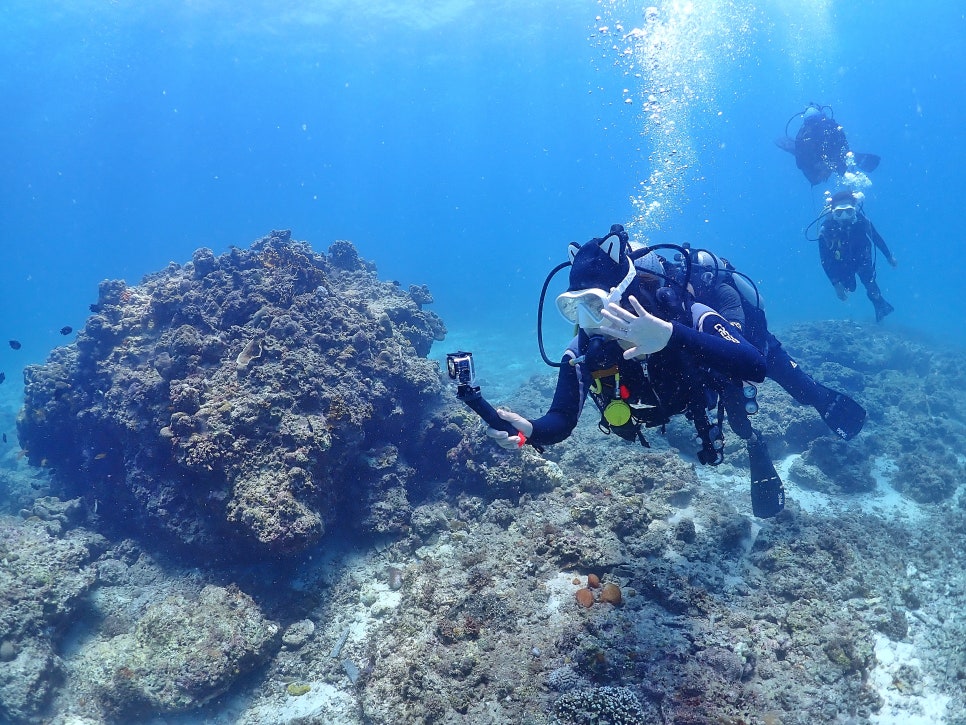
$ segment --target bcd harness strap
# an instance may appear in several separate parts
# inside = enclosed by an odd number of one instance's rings
[[[645,448],[651,447],[641,430],[644,424],[638,413],[640,406],[628,402],[630,391],[620,383],[619,369],[616,365],[606,369],[590,372],[593,382],[589,391],[601,414],[597,429],[606,434],[615,433],[626,441],[636,440]],[[613,386],[607,386],[611,392],[605,392],[605,387],[602,381],[608,378],[613,378]]]
[[[616,365],[610,368],[590,373],[593,381],[589,391],[601,414],[598,429],[605,434],[615,433],[627,441],[637,440],[643,447],[651,448],[642,431],[643,427],[660,427],[663,435],[671,418],[659,400],[658,405],[636,404],[627,402],[631,394],[620,383],[620,374]],[[686,417],[693,422],[702,447],[698,454],[699,461],[706,465],[719,465],[723,460],[723,434],[724,406],[720,394],[718,398],[716,425],[712,424],[707,415],[707,400],[704,386],[690,384],[688,404],[685,413]],[[613,378],[612,392],[606,391],[602,380]],[[615,411],[623,411],[620,416]]]

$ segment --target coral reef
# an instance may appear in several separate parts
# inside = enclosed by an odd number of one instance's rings
[[[959,356],[875,327],[829,322],[795,327],[780,336],[799,361],[822,382],[854,395],[870,412],[866,429],[851,442],[838,441],[811,410],[764,384],[756,423],[764,432],[788,487],[788,508],[772,520],[751,517],[745,448],[730,440],[724,465],[697,467],[687,422],[648,432],[649,449],[600,434],[590,410],[567,442],[544,451],[504,451],[485,439],[478,421],[458,405],[431,405],[439,390],[435,371],[425,400],[410,386],[405,433],[368,421],[340,481],[351,481],[355,501],[329,500],[363,536],[330,536],[304,549],[304,556],[208,563],[167,559],[150,534],[183,530],[158,524],[108,544],[100,533],[117,533],[108,482],[139,526],[147,522],[125,467],[107,469],[117,478],[97,480],[90,471],[113,458],[89,447],[75,499],[53,496],[69,486],[61,462],[39,469],[8,457],[0,505],[17,516],[0,518],[0,719],[21,725],[109,725],[188,718],[242,724],[332,722],[356,725],[491,723],[566,725],[604,721],[685,725],[903,721],[966,722],[964,637],[966,633],[966,498],[962,456],[966,421]],[[204,419],[211,389],[193,381],[181,357],[170,355],[161,363],[186,372],[167,381],[162,402],[172,410],[142,426],[145,437],[156,427],[186,496],[217,511],[186,540],[204,541],[216,531],[239,543],[227,512],[247,468],[226,460],[221,437],[212,450],[200,444],[211,430],[243,437],[253,456],[268,455],[255,436],[263,428],[268,446],[309,439],[330,410],[279,407],[276,425],[259,423],[252,376],[280,374],[278,337],[267,328],[239,325],[204,380],[236,380],[238,396],[217,401],[224,412]],[[527,381],[507,403],[520,412],[543,410],[554,385],[550,374]],[[96,407],[133,426],[144,409],[117,407],[125,398],[105,376]],[[266,470],[266,481],[297,466],[307,472],[296,503],[320,503],[306,488],[324,486],[317,461]],[[352,248],[340,243],[319,264],[327,270],[337,261],[378,286]],[[72,378],[44,375],[53,401],[75,400]],[[219,259],[199,253],[191,280],[215,273]],[[331,452],[350,428],[333,428],[324,461],[345,460]],[[355,365],[312,358],[328,375]],[[398,292],[412,313],[427,297]],[[187,522],[187,505],[172,500],[169,508]],[[182,329],[178,339],[193,350],[192,335]],[[120,374],[117,354],[102,366]],[[78,352],[53,356],[75,365]]]
[[[239,549],[294,553],[316,542],[335,520],[357,522],[359,527],[385,532],[401,531],[408,523],[408,493],[417,460],[429,465],[438,446],[427,446],[410,428],[413,421],[426,419],[442,388],[436,363],[424,357],[446,331],[438,316],[421,308],[433,298],[421,287],[415,296],[376,277],[374,266],[361,260],[351,242],[334,242],[327,255],[315,254],[307,244],[291,240],[288,232],[274,232],[245,250],[236,249],[217,257],[209,249],[199,249],[189,265],[172,264],[133,287],[121,281],[104,281],[92,315],[74,344],[54,350],[47,363],[26,369],[25,403],[17,424],[21,442],[32,464],[43,462],[61,477],[70,496],[82,495],[104,520],[129,530],[161,535],[207,557],[237,555]]]
[[[277,646],[279,630],[277,623],[266,620],[251,598],[234,587],[224,588],[208,585],[196,597],[171,596],[151,604],[134,626],[132,632],[114,636],[87,652],[87,661],[81,665],[107,713],[126,718],[150,712],[178,712],[196,708],[224,693],[235,680],[249,671]]]
[[[615,725],[639,725],[655,717],[654,713],[646,713],[637,697],[632,691],[622,687],[602,687],[569,692],[559,698],[554,704],[549,725],[592,725],[596,723],[605,722]]]
[[[77,529],[62,533],[60,521],[53,517],[50,522],[28,512],[26,520],[0,515],[0,720],[7,722],[26,722],[40,713],[48,703],[62,674],[62,662],[57,653],[58,634],[82,608],[85,596],[96,581],[95,559],[107,548],[107,541],[93,532]],[[56,499],[43,499],[45,509],[70,509],[68,505],[58,506]]]

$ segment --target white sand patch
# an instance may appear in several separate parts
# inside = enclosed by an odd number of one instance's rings
[[[929,686],[928,678],[922,675],[922,664],[916,655],[915,645],[903,642],[894,642],[882,635],[877,635],[875,645],[876,667],[870,672],[870,681],[883,699],[884,703],[879,713],[873,715],[869,721],[875,725],[942,725],[945,721],[946,708],[950,698],[932,690]]]
[[[576,591],[583,585],[573,585],[574,573],[559,572],[543,584],[548,596],[545,606],[546,613],[554,621],[559,620],[560,614],[565,607],[572,608]]]
[[[672,528],[682,521],[690,519],[694,524],[696,532],[703,532],[706,528],[705,524],[700,520],[698,510],[692,505],[675,510],[667,520],[667,522]]]
[[[896,469],[895,463],[891,459],[880,457],[875,460],[872,472],[876,485],[875,490],[869,493],[846,495],[831,495],[798,486],[789,480],[789,469],[801,456],[793,454],[780,461],[776,467],[782,480],[785,484],[787,497],[794,500],[802,509],[810,513],[827,513],[832,510],[841,511],[849,507],[856,506],[865,513],[878,515],[884,518],[896,518],[914,521],[921,519],[924,515],[923,507],[902,495],[891,486],[889,482]]]
[[[295,721],[300,722],[322,722],[333,725],[356,725],[358,721],[358,709],[354,697],[333,687],[322,681],[305,682],[311,688],[309,692],[299,696],[288,695],[282,702],[259,706],[247,713],[247,721],[284,724]]]

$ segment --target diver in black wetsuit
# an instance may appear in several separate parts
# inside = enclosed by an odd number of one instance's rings
[[[766,357],[766,376],[774,380],[799,403],[813,407],[836,435],[845,440],[850,440],[860,432],[866,419],[866,411],[849,396],[830,389],[814,380],[787,353],[778,339],[768,329],[763,300],[754,284],[730,264],[707,250],[689,250],[691,262],[691,282],[696,300],[714,308]],[[748,390],[733,386],[721,393],[731,428],[743,439],[753,442],[758,437],[749,420],[749,406],[756,410],[753,393],[749,397]],[[678,264],[677,275],[683,274],[683,265]]]
[[[514,412],[502,410],[498,414],[519,432],[516,436],[490,427],[486,433],[504,448],[513,449],[527,442],[540,446],[560,442],[573,432],[588,394],[601,411],[600,430],[647,445],[641,428],[665,425],[675,415],[684,414],[694,422],[702,447],[697,456],[703,464],[717,465],[722,460],[723,437],[719,426],[709,420],[706,412],[714,397],[707,383],[709,372],[726,379],[762,381],[765,371],[764,357],[712,308],[688,300],[666,284],[656,253],[640,254],[641,271],[635,266],[623,227],[615,224],[606,237],[570,245],[571,266],[568,291],[556,298],[559,312],[579,329],[560,361],[556,391],[548,413],[532,421]],[[753,481],[752,500],[756,517],[776,516],[784,506],[784,489],[776,474],[767,480]]]
[[[818,240],[822,267],[840,299],[845,301],[849,293],[856,290],[856,275],[866,288],[867,294],[874,307],[877,322],[895,310],[893,306],[884,299],[876,281],[874,248],[881,251],[890,265],[894,268],[898,263],[881,236],[862,209],[861,196],[848,190],[838,192],[832,196],[827,207],[828,211],[821,225]]]
[[[872,172],[879,166],[880,156],[851,152],[843,127],[835,120],[831,107],[810,103],[804,110],[794,115],[786,125],[786,136],[775,141],[777,145],[795,156],[797,166],[813,186],[825,181],[833,172],[843,175],[853,166],[861,171]],[[793,140],[788,135],[788,125],[797,117],[802,117],[802,124]]]

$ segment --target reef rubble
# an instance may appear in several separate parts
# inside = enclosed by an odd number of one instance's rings
[[[96,331],[53,353],[46,370],[31,370],[22,422],[28,455],[0,457],[0,720],[22,725],[160,725],[171,722],[258,725],[262,723],[576,725],[592,722],[755,725],[965,723],[966,549],[966,380],[958,355],[896,332],[839,321],[795,326],[780,335],[789,351],[820,380],[853,394],[870,411],[866,429],[846,445],[830,435],[817,416],[768,382],[761,386],[756,424],[765,432],[788,486],[788,508],[772,520],[752,517],[744,447],[729,438],[725,463],[713,470],[696,465],[692,432],[684,421],[648,433],[651,449],[601,435],[589,410],[568,442],[544,450],[503,451],[486,439],[478,421],[446,393],[428,346],[445,331],[440,320],[423,312],[428,290],[407,293],[385,282],[343,242],[322,256],[278,233],[225,257],[225,266],[246,259],[242,279],[298,279],[293,259],[325,276],[326,303],[365,327],[387,316],[392,324],[365,355],[341,356],[354,343],[349,329],[324,328],[338,345],[317,340],[285,352],[325,316],[299,312],[290,337],[271,322],[243,322],[211,336],[217,355],[188,340],[187,323],[147,329],[155,286],[205,280],[223,264],[205,253],[134,288],[110,286],[96,315],[117,328],[109,346]],[[231,517],[250,472],[240,449],[282,472],[296,442],[310,449],[311,488],[280,487],[322,523],[302,536],[259,537],[260,528]],[[343,379],[352,391],[381,380],[372,408],[335,419],[325,446],[295,419],[328,415]],[[545,409],[555,378],[549,373],[526,380],[506,403],[520,412]],[[193,463],[191,435],[215,432],[220,454],[211,470]],[[76,417],[110,430],[122,454],[108,455],[109,441],[86,433],[58,407],[63,400]],[[269,400],[272,415],[235,413],[234,402]],[[157,482],[127,470],[145,471],[167,455]],[[379,297],[378,314],[356,289]],[[164,383],[142,389],[153,370]],[[246,448],[233,450],[227,436],[244,439]],[[317,397],[298,376],[313,378]]]

